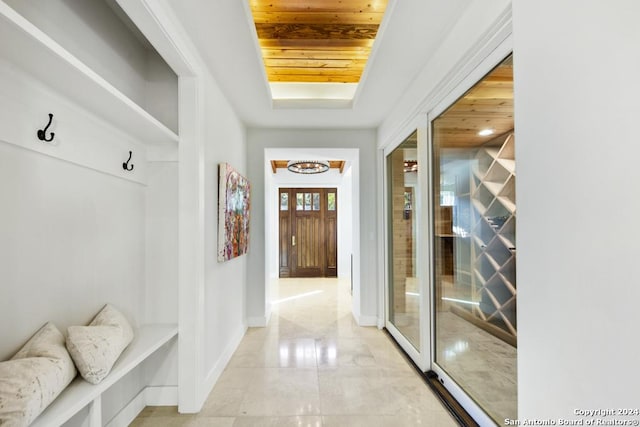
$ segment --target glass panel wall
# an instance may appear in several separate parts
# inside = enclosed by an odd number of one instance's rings
[[[517,341],[515,264],[516,260],[515,227],[516,218],[514,137],[513,124],[513,86],[512,61],[510,56],[432,122],[433,147],[434,225],[434,308],[435,364],[492,418],[500,424],[506,418],[517,419],[516,345]]]
[[[417,276],[417,260],[416,256],[417,236],[415,201],[417,197],[417,132],[414,132],[387,157],[389,202],[389,282],[389,322],[419,351],[421,346],[420,339],[420,315],[419,292]]]

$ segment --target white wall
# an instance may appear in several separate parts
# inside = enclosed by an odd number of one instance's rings
[[[178,281],[178,251],[177,247],[178,235],[178,210],[177,206],[178,192],[178,162],[168,161],[166,162],[149,162],[147,166],[148,176],[148,183],[146,189],[145,205],[146,217],[145,225],[146,239],[146,251],[145,294],[144,323],[178,323],[178,306],[176,302],[178,295],[177,285]]]
[[[0,257],[3,267],[0,271],[1,293],[0,324],[2,328],[0,344],[0,360],[10,357],[44,322],[51,321],[64,332],[69,325],[86,325],[105,303],[110,302],[120,309],[135,323],[140,320],[144,274],[144,189],[141,185],[103,174],[0,141],[0,192],[2,200]]]
[[[205,244],[204,264],[205,268],[205,309],[204,350],[205,362],[203,375],[205,379],[205,392],[213,386],[242,337],[246,329],[245,297],[246,291],[247,254],[220,264],[217,259],[218,229],[218,165],[222,162],[228,163],[242,175],[247,176],[247,147],[244,127],[237,117],[211,77],[203,74],[206,129],[204,134],[205,142],[204,158]],[[261,221],[261,217],[252,208],[250,222],[250,239],[254,234],[253,226]],[[251,199],[260,188],[251,182]]]
[[[513,5],[516,154],[518,172],[518,322],[519,418],[574,418],[574,409],[637,408],[640,377],[638,366],[639,343],[635,337],[640,318],[638,307],[640,292],[634,267],[640,254],[640,204],[635,184],[640,181],[638,130],[638,97],[640,86],[639,26],[640,4],[634,0],[560,2],[548,0],[534,3],[518,0]]]
[[[178,235],[178,161],[150,161],[147,165],[147,185],[145,193],[145,278],[142,323],[154,323],[177,324],[179,319],[178,314]],[[169,350],[160,352],[147,360],[144,367],[146,373],[145,384],[151,386],[176,387],[178,383],[178,343],[172,342]]]
[[[375,130],[318,130],[248,129],[248,162],[249,178],[254,188],[259,189],[252,193],[252,214],[263,219],[265,214],[265,191],[269,190],[265,182],[265,149],[284,148],[298,149],[305,148],[339,149],[346,148],[359,149],[359,174],[353,177],[354,184],[360,189],[358,201],[360,216],[355,221],[360,249],[354,253],[355,264],[362,267],[355,273],[356,279],[361,285],[360,293],[354,290],[354,315],[361,324],[373,325],[377,323],[378,314],[377,305],[378,281],[374,271],[370,266],[377,265],[376,238],[376,225],[377,217],[375,213],[376,200],[375,177]],[[265,220],[252,222],[251,240],[248,262],[247,316],[257,323],[261,318],[264,323],[268,319],[269,311],[267,300],[267,281],[265,265]]]

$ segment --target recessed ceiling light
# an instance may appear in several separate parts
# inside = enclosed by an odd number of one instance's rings
[[[492,129],[484,129],[478,132],[479,137],[480,136],[488,136],[493,134],[494,132],[494,130]]]

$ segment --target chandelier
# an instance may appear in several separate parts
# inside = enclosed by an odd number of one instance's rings
[[[322,173],[328,171],[330,167],[330,163],[328,161],[320,160],[292,160],[287,162],[287,169],[292,172],[302,174],[311,174]]]

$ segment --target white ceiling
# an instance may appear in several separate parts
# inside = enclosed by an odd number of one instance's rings
[[[391,0],[362,79],[353,102],[341,102],[334,104],[318,101],[278,103],[274,106],[262,63],[256,35],[247,0],[185,0],[168,2],[208,66],[211,72],[242,121],[250,127],[311,128],[376,128],[389,113],[420,70],[426,65],[434,51],[472,0]]]

